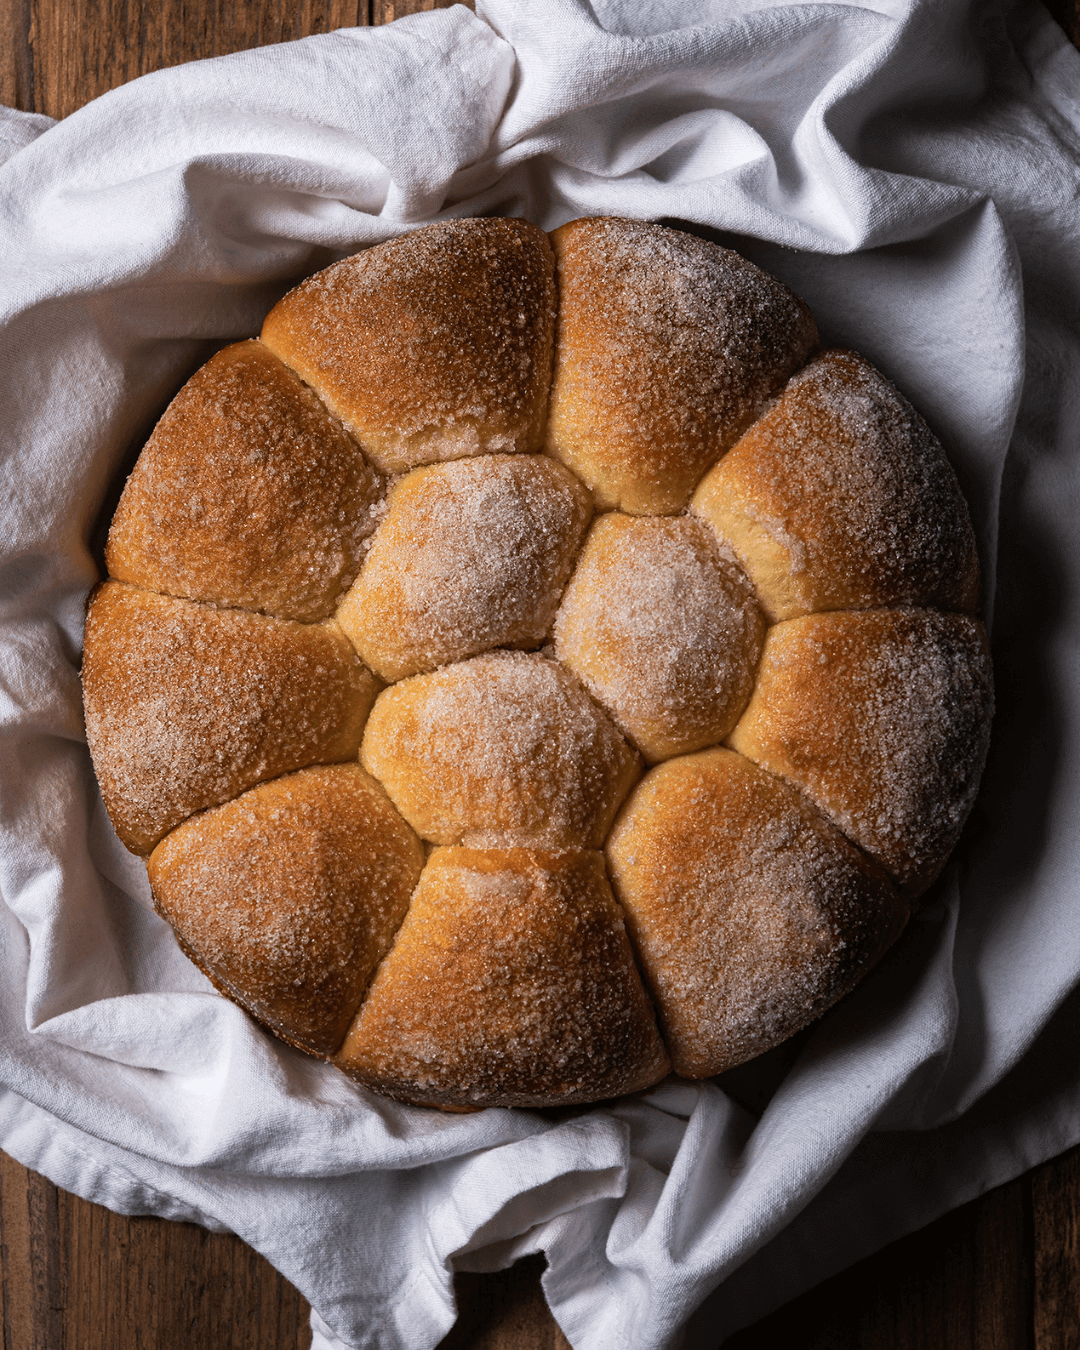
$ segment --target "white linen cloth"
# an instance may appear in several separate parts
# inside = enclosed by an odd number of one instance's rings
[[[575,1350],[654,1350],[675,1344],[690,1314],[689,1342],[705,1347],[854,1259],[1080,1140],[1080,1075],[1074,1031],[1080,951],[1076,897],[1080,842],[1080,512],[1080,255],[1078,241],[1080,58],[1039,6],[940,0],[770,4],[764,0],[480,0],[478,17],[460,8],[159,72],[107,95],[58,124],[5,110],[0,131],[0,440],[3,466],[0,595],[0,1147],[69,1190],[124,1212],[163,1214],[235,1231],[271,1260],[313,1303],[316,1346],[426,1350],[452,1325],[451,1270],[496,1268],[528,1250],[547,1252],[546,1296]],[[982,793],[955,859],[898,946],[856,992],[785,1053],[719,1085],[669,1082],[643,1098],[561,1119],[508,1110],[453,1117],[383,1101],[265,1035],[190,965],[150,907],[143,867],[119,846],[101,808],[82,731],[78,671],[84,601],[97,573],[87,544],[115,502],[115,482],[175,389],[217,342],[255,333],[268,306],[304,272],[432,218],[523,214],[548,229],[581,214],[622,214],[705,226],[789,282],[812,306],[826,339],[862,350],[910,396],[947,445],[972,508],[984,565],[999,688],[995,739]]]

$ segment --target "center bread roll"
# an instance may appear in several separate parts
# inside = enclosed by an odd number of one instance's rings
[[[404,681],[381,694],[371,713],[360,754],[365,768],[382,782],[397,807],[421,837],[435,843],[486,846],[600,847],[618,808],[641,770],[639,757],[569,672],[539,654],[497,652]]]
[[[540,647],[547,633],[592,511],[588,493],[568,471],[548,457],[527,455],[490,455],[416,469],[393,485],[385,514],[358,579],[338,611],[338,621],[366,664],[388,683],[499,647]]]
[[[749,699],[764,635],[764,622],[748,582],[739,565],[721,554],[711,530],[692,517],[635,518],[615,512],[602,516],[590,532],[561,605],[554,629],[556,654],[576,674],[650,763],[719,742],[732,728]]]

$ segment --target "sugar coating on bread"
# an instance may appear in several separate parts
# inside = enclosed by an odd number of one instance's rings
[[[186,383],[158,423],[129,478],[110,529],[106,558],[111,577],[174,596],[259,611],[304,622],[327,619],[357,574],[383,487],[357,446],[312,392],[260,343],[244,341],[219,352]]]
[[[547,634],[593,508],[587,492],[567,470],[548,457],[531,455],[489,455],[416,469],[397,481],[360,575],[338,611],[337,619],[367,665],[387,682],[430,670],[496,647],[539,647]]]
[[[769,629],[753,698],[728,740],[729,746],[803,790],[846,835],[880,862],[907,895],[918,896],[937,875],[955,844],[973,801],[988,747],[993,698],[988,641],[982,624],[972,617],[926,610],[880,610],[857,613],[829,612],[785,621]]]
[[[187,952],[216,985],[245,1006],[280,1037],[313,1054],[330,1055],[340,1047],[377,964],[389,949],[424,865],[423,847],[377,784],[356,764],[309,768],[252,788],[230,802],[185,821],[157,846],[147,863],[155,904],[177,933]]]
[[[555,653],[584,683],[650,763],[716,743],[731,730],[750,697],[765,627],[749,583],[738,564],[721,553],[709,529],[693,517],[633,517],[614,512],[598,519],[589,534],[555,621]]]
[[[775,1046],[813,1020],[849,991],[901,933],[908,909],[880,867],[860,852],[796,790],[731,751],[717,748],[667,761],[646,774],[622,809],[605,847],[613,888],[625,912],[634,947],[656,1005],[660,1027],[676,1073],[695,1079],[720,1073]]]
[[[855,353],[830,349],[792,377],[780,397],[701,482],[690,509],[708,521],[744,562],[770,619],[783,619],[818,610],[919,605],[971,613],[978,605],[980,582],[974,535],[954,471],[930,429],[885,377]]]
[[[334,1063],[346,1073],[390,1096],[421,1104],[532,1106],[590,1101],[647,1088],[667,1074],[668,1059],[656,1030],[654,1014],[633,961],[620,910],[612,896],[599,852],[442,848],[432,852],[404,922]]]
[[[592,491],[600,509],[617,508],[632,514],[674,513],[684,507],[701,477],[817,346],[817,329],[807,307],[781,283],[735,253],[691,235],[644,222],[619,219],[585,219],[566,224],[551,236],[558,264],[559,312],[547,442],[549,452],[573,469]]]
[[[335,624],[308,625],[176,599],[109,581],[95,592],[88,615],[83,658],[83,687],[87,735],[105,805],[120,838],[134,852],[147,854],[168,831],[194,812],[225,802],[253,784],[313,763],[340,761],[355,757],[378,686]]]
[[[514,845],[598,847],[641,768],[639,757],[571,674],[541,655],[499,651],[404,681],[384,691],[373,708],[361,749],[362,764],[377,778],[417,833],[433,843],[501,847]]]
[[[97,588],[88,613],[84,674],[87,731],[105,804],[123,842],[150,857],[155,895],[185,949],[219,987],[279,1034],[384,1093],[450,1110],[586,1102],[649,1086],[669,1068],[634,952],[652,988],[679,1072],[706,1076],[763,1050],[822,1012],[874,963],[957,840],[984,761],[993,696],[985,633],[974,617],[979,577],[967,512],[937,441],[887,381],[853,353],[822,353],[810,313],[785,287],[727,249],[640,221],[576,221],[548,237],[522,220],[442,222],[359,254],[302,283],[267,316],[262,342],[240,343],[215,357],[171,404],[131,478],[109,537],[108,564],[132,580]],[[603,848],[631,919],[625,924],[604,872]]]
[[[441,222],[349,257],[301,283],[269,313],[262,329],[262,341],[316,390],[328,407],[351,430],[373,462],[386,472],[399,473],[418,465],[488,452],[542,449],[551,366],[556,296],[552,253],[544,232],[524,220],[479,219]]]

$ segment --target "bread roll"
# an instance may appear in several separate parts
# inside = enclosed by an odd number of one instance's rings
[[[988,644],[983,624],[970,617],[924,610],[885,610],[853,613],[816,614],[778,624],[769,631],[751,703],[729,738],[730,747],[802,789],[849,838],[880,862],[908,896],[918,897],[935,878],[956,842],[973,801],[988,747],[993,692]]]
[[[649,1087],[668,1072],[668,1059],[656,1030],[652,1009],[637,974],[619,910],[612,897],[600,853],[440,848],[431,855],[404,922],[334,1063],[344,1072],[381,1092],[417,1104],[454,1105],[548,1106],[598,1100]]]
[[[786,287],[737,254],[693,236],[644,222],[618,219],[584,219],[564,225],[551,236],[558,264],[559,313],[547,443],[549,452],[572,469],[593,492],[599,509],[617,508],[631,514],[670,514],[684,507],[703,473],[717,460],[817,345],[817,330],[808,309]]]
[[[94,593],[87,618],[82,676],[87,735],[105,805],[120,838],[134,853],[147,854],[169,830],[195,812],[227,801],[253,784],[314,763],[353,759],[378,687],[335,624],[307,625],[170,598],[109,581]]]
[[[814,1019],[849,991],[899,935],[908,917],[907,907],[883,872],[829,824],[799,792],[730,751],[718,748],[670,760],[647,773],[620,813],[606,846],[611,878],[656,1006],[662,1033],[676,1073],[695,1079],[720,1073],[775,1046]]]
[[[694,518],[637,518],[613,512],[600,518],[591,530],[556,619],[555,653],[583,682],[650,763],[718,742],[734,725],[749,699],[764,634],[764,622],[742,569],[721,555],[709,530]]]
[[[175,930],[188,955],[224,993],[237,1000],[280,1037],[311,1054],[328,1055],[339,1049],[379,960],[385,955],[405,914],[424,862],[422,846],[375,782],[357,764],[309,768],[248,790],[232,801],[186,821],[155,848],[147,863],[155,904]]]
[[[540,647],[547,633],[592,511],[588,495],[573,475],[548,457],[527,455],[488,455],[414,470],[393,486],[387,509],[360,576],[338,611],[338,621],[366,664],[389,682],[499,647]]]
[[[220,351],[187,382],[158,423],[127,482],[109,534],[106,559],[111,577],[174,596],[258,611],[289,619],[315,621],[327,619],[358,572],[365,544],[375,525],[374,508],[383,495],[382,482],[365,461],[359,449],[307,388],[259,342],[242,342]]]
[[[441,222],[362,252],[313,276],[290,292],[268,315],[261,332],[263,342],[307,382],[356,437],[372,462],[387,473],[400,473],[418,465],[476,454],[542,449],[551,366],[556,295],[552,251],[544,233],[524,220],[484,219]]]
[[[404,817],[423,838],[435,843],[503,847],[526,844],[545,848],[600,846],[618,808],[640,772],[640,759],[570,673],[538,654],[494,652],[388,688],[374,706],[362,744],[361,762],[382,783]]]
[[[779,399],[702,481],[690,505],[742,559],[767,614],[774,621],[815,611],[919,605],[973,613],[979,599],[979,566],[971,524],[954,473],[940,445],[921,418],[882,375],[855,353],[833,350],[822,354],[790,379]]]
[[[93,594],[83,664],[88,735],[105,805],[124,843],[149,858],[155,899],[185,948],[218,986],[279,1034],[380,1092],[449,1110],[574,1104],[647,1088],[670,1068],[692,1077],[722,1072],[816,1018],[874,964],[953,847],[973,799],[989,736],[992,690],[972,532],[953,474],[929,430],[880,373],[850,352],[820,353],[811,315],[785,287],[727,249],[646,222],[583,219],[546,236],[523,220],[443,221],[347,259],[299,285],[267,316],[262,339],[222,351],[176,396],[130,477],[106,553],[119,576]],[[660,1031],[635,959],[657,1003]]]

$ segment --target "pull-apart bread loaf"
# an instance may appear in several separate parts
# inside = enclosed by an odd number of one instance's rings
[[[937,439],[891,384],[855,353],[820,349],[812,315],[783,285],[734,253],[682,232],[628,220],[576,220],[549,236],[523,220],[483,219],[434,224],[340,262],[298,285],[268,315],[260,338],[223,349],[188,381],[160,420],[128,481],[108,537],[108,579],[90,598],[83,671],[87,732],[102,795],[121,840],[146,859],[155,902],[186,952],[216,986],[279,1036],[383,1094],[449,1109],[582,1103],[645,1089],[673,1070],[692,1079],[716,1074],[774,1046],[843,998],[892,943],[954,846],[974,798],[988,743],[992,683],[973,531],[953,472]]]

